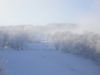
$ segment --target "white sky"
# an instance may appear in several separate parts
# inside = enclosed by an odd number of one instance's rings
[[[100,1],[98,0],[0,0],[0,25],[22,25],[26,24],[39,25],[51,23],[75,23],[81,25],[84,29],[84,27],[88,29],[93,30],[95,31],[100,30]]]

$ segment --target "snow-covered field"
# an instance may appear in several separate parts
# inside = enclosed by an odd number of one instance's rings
[[[69,54],[65,54],[55,51],[38,51],[34,50],[36,51],[0,51],[0,57],[4,57],[3,58],[6,62],[5,66],[5,70],[7,74],[8,75],[100,75],[100,67],[95,64],[91,61],[83,58],[81,58],[77,56]]]

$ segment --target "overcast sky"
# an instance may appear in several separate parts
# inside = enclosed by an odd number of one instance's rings
[[[75,23],[81,25],[86,28],[94,30],[100,30],[100,0],[0,0],[0,25],[21,25],[25,24],[40,25],[51,23]]]

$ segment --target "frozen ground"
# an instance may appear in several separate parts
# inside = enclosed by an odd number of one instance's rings
[[[53,50],[54,48],[50,45],[49,45],[42,43],[37,43],[33,44],[28,44],[25,48],[27,49],[23,51],[17,51],[9,49],[6,50],[6,48],[4,51],[0,51],[0,57],[4,59],[2,60],[6,63],[4,69],[5,67],[6,74],[9,75],[100,75],[100,67],[95,64],[91,61],[74,55],[68,54],[66,54]]]
[[[7,73],[9,73],[6,75],[100,75],[100,67],[96,65],[89,60],[87,60],[83,58],[78,57],[74,55],[68,54],[64,54],[59,52],[53,51],[1,51],[0,53],[1,57],[2,57],[6,60],[6,64],[5,68]]]

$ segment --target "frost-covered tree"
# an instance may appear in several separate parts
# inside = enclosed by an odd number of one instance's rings
[[[21,34],[19,34],[10,39],[9,44],[10,47],[17,50],[23,50],[25,46],[29,41],[28,35],[23,33]]]
[[[9,35],[7,33],[1,32],[0,33],[0,48],[4,48],[7,47],[9,38]]]
[[[96,34],[92,33],[77,34],[76,34],[69,32],[59,32],[61,33],[56,33],[56,34],[52,36],[55,47],[57,50],[62,51],[65,53],[70,53],[82,56],[86,58],[89,58],[96,61],[100,62],[100,36]]]

